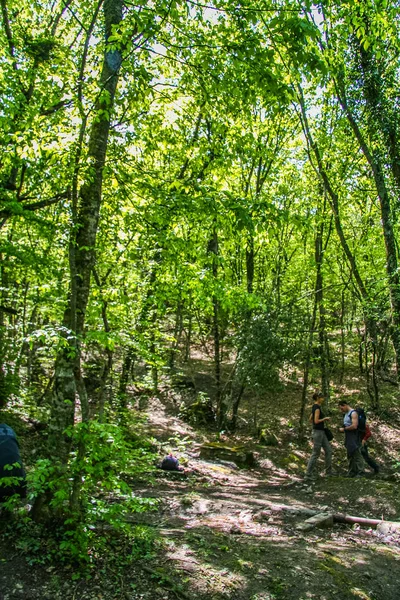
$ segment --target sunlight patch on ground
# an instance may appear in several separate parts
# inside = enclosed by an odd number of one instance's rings
[[[400,432],[399,428],[389,427],[381,422],[372,429],[374,437],[385,441],[387,457],[385,461],[387,466],[395,468],[399,473],[400,461]],[[372,456],[379,463],[379,457],[376,453],[372,452]]]
[[[220,465],[209,463],[208,466],[208,470],[214,472],[218,473],[223,474],[229,475],[231,473],[232,469]]]
[[[358,552],[353,555],[353,560],[352,564],[357,565],[367,565],[368,561],[367,562],[367,557],[365,553]]]
[[[361,505],[370,507],[371,508],[379,508],[378,501],[377,503],[377,498],[373,496],[363,496],[365,497],[360,496],[354,501]]]
[[[361,600],[372,600],[370,595],[369,595],[363,591],[358,588],[351,588],[351,593],[355,596],[353,597],[358,598]]]
[[[206,527],[219,532],[235,534],[247,534],[258,537],[267,537],[280,535],[281,531],[279,527],[273,526],[267,526],[253,521],[252,515],[251,511],[243,511],[239,514],[207,516],[201,519],[194,519],[185,526],[189,529],[195,529],[201,527]]]
[[[267,470],[275,470],[275,466],[272,460],[268,459],[264,459],[259,462],[261,468]]]

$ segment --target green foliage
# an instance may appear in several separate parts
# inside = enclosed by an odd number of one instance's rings
[[[90,128],[99,115],[112,119],[102,186],[101,211],[95,247],[97,278],[92,279],[85,319],[85,340],[78,339],[86,356],[96,347],[119,356],[124,348],[134,349],[137,363],[146,362],[155,388],[158,375],[166,369],[171,348],[179,341],[172,321],[180,309],[183,332],[191,326],[194,344],[210,338],[214,305],[217,301],[222,341],[230,349],[245,345],[250,356],[261,356],[271,376],[284,361],[277,346],[300,337],[308,325],[314,291],[314,233],[321,220],[330,231],[324,253],[326,259],[325,304],[329,330],[337,328],[340,291],[345,288],[346,318],[359,320],[364,308],[347,281],[352,275],[331,225],[329,207],[320,212],[321,196],[298,119],[296,85],[301,83],[312,126],[339,200],[344,229],[375,303],[369,312],[390,314],[385,256],[371,174],[363,158],[353,161],[359,150],[335,98],[332,81],[341,72],[355,116],[365,114],[357,39],[367,55],[372,84],[382,82],[374,110],[384,128],[369,127],[368,134],[383,157],[385,139],[395,140],[398,88],[395,56],[398,44],[394,3],[326,5],[320,15],[311,5],[261,11],[257,3],[226,7],[212,16],[201,8],[178,2],[126,8],[123,21],[112,25],[108,34],[109,50],[123,53],[123,81],[114,99],[100,82],[100,58],[104,49],[101,10],[92,30],[93,6],[77,2],[73,19],[67,10],[54,17],[49,7],[20,0],[16,11],[7,10],[11,35],[4,29],[1,41],[4,56],[0,78],[5,106],[0,116],[3,153],[0,248],[7,261],[2,267],[2,299],[11,298],[17,314],[9,329],[4,363],[24,375],[33,354],[48,362],[69,343],[74,358],[74,332],[62,325],[74,278],[71,242],[78,227],[74,214],[80,186],[92,180],[96,170],[89,156]],[[267,298],[270,312],[286,307],[288,315],[271,318],[276,340],[267,335],[272,349],[269,357],[249,327],[249,346],[244,332],[237,344],[231,337],[241,328],[247,312],[257,314]],[[240,362],[252,385],[262,379],[240,354]],[[218,232],[218,254],[208,252],[212,228]],[[93,251],[84,242],[79,250]],[[346,344],[358,343],[349,334]]]
[[[179,416],[194,426],[210,426],[214,425],[216,420],[215,411],[210,398],[205,392],[199,392],[195,401],[188,405],[183,402],[180,408]]]
[[[70,431],[73,447],[69,463],[64,469],[50,459],[38,459],[28,475],[29,501],[33,503],[40,497],[48,497],[48,508],[54,516],[51,522],[43,526],[31,520],[29,513],[16,511],[18,535],[16,539],[17,548],[27,554],[29,561],[43,563],[55,559],[75,567],[78,571],[90,573],[107,550],[110,539],[114,536],[132,545],[129,554],[130,558],[137,557],[141,552],[150,553],[153,546],[153,536],[144,528],[135,529],[129,522],[129,515],[157,509],[157,501],[151,498],[142,498],[133,494],[127,481],[146,473],[148,477],[154,467],[154,457],[144,439],[141,447],[132,447],[122,427],[114,425],[91,422],[78,424]],[[79,482],[79,504],[74,509],[70,503],[76,482]],[[85,454],[79,450],[85,446]]]
[[[279,387],[280,377],[279,371],[287,359],[295,353],[289,335],[285,336],[284,325],[271,315],[264,313],[253,315],[239,332],[237,344],[240,349],[238,357],[238,373],[250,388],[257,391]]]
[[[9,367],[6,372],[0,367],[0,408],[4,408],[6,405],[9,399],[13,394],[17,394],[19,389],[19,379],[18,375],[14,373]]]
[[[90,579],[98,569],[110,570],[110,577],[116,571],[120,571],[139,559],[151,558],[160,546],[160,541],[152,528],[130,525],[126,523],[120,527],[106,528],[99,523],[95,526],[87,526],[79,522],[67,521],[63,523],[57,522],[51,525],[32,522],[25,511],[14,512],[14,517],[4,527],[6,537],[25,558],[28,564],[35,565],[46,565],[54,563],[63,563],[65,567],[70,569],[72,579],[79,579],[83,577]]]
[[[38,37],[27,36],[25,42],[25,49],[28,55],[34,58],[37,64],[50,60],[51,55],[54,50],[57,46],[57,41],[52,38],[48,38],[44,36],[36,36]]]
[[[233,549],[230,538],[225,535],[215,531],[211,537],[197,533],[188,534],[188,539],[192,545],[196,548],[197,552],[206,558],[218,555],[219,552],[228,553],[232,553]]]
[[[397,331],[395,301],[396,251],[388,262],[373,170],[344,112],[345,97],[367,147],[382,171],[391,204],[398,198],[399,131],[398,8],[394,2],[301,4],[225,3],[213,11],[197,3],[163,1],[124,6],[124,19],[107,28],[107,61],[123,56],[115,99],[101,80],[101,60],[105,49],[102,10],[95,16],[93,3],[75,2],[73,12],[62,5],[18,0],[15,8],[5,1],[2,14],[0,87],[2,91],[1,127],[2,167],[0,178],[0,281],[0,314],[0,405],[19,394],[30,414],[47,415],[54,361],[63,354],[71,366],[79,358],[83,375],[105,384],[104,413],[111,423],[82,423],[68,431],[73,450],[65,466],[41,457],[28,474],[31,498],[45,496],[58,523],[54,546],[65,560],[89,564],[102,547],[97,525],[122,528],[125,515],[152,507],[131,494],[127,481],[152,471],[152,441],[142,439],[126,414],[113,415],[112,408],[123,356],[128,349],[133,355],[123,394],[135,401],[130,382],[147,386],[149,397],[164,381],[172,362],[202,356],[221,363],[220,393],[228,391],[226,368],[237,361],[233,378],[254,392],[278,387],[285,366],[305,360],[314,310],[324,322],[327,343],[342,330],[342,356],[359,346],[365,318],[376,320],[378,358],[394,358],[390,335]],[[190,407],[182,407],[181,414],[195,425],[214,425],[213,397],[202,391]],[[85,231],[81,217],[92,215],[83,193],[101,171],[101,182],[95,192],[100,213]],[[83,281],[75,266],[83,252],[88,276],[87,299],[76,312],[75,287]],[[304,114],[299,118],[299,85],[322,164],[317,166],[311,141],[304,138]],[[323,231],[321,290],[316,290],[315,237]],[[97,162],[92,154],[104,135],[92,135],[110,120],[109,139]],[[339,205],[333,207],[326,182],[320,184],[322,166]],[[76,234],[91,231],[93,241],[76,245]],[[369,297],[367,301],[357,287],[354,265]],[[388,220],[396,236],[398,227],[395,209]],[[89,395],[90,409],[96,411],[96,394]],[[341,219],[342,237],[338,234],[337,219]]]

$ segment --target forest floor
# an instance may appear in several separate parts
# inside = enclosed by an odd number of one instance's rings
[[[300,528],[307,517],[305,509],[397,521],[400,513],[399,485],[395,473],[400,451],[400,424],[393,410],[390,425],[379,419],[371,423],[375,438],[376,456],[382,466],[380,475],[355,479],[345,478],[346,460],[341,436],[336,435],[333,445],[337,476],[327,478],[322,476],[311,486],[303,484],[304,471],[311,449],[310,442],[298,443],[295,429],[285,416],[279,417],[278,446],[260,446],[252,437],[244,435],[224,436],[223,442],[232,446],[243,445],[254,453],[257,461],[254,469],[239,469],[234,464],[207,460],[200,457],[200,445],[206,441],[216,441],[215,433],[195,430],[179,418],[174,402],[164,396],[164,400],[153,397],[146,406],[148,432],[156,439],[160,456],[172,450],[186,468],[184,475],[157,472],[155,476],[134,481],[131,486],[138,496],[158,498],[158,512],[132,515],[132,524],[146,526],[158,541],[158,551],[117,571],[114,578],[106,569],[99,569],[90,580],[71,580],[71,572],[60,565],[29,565],[22,554],[9,549],[4,539],[0,539],[0,600],[37,600],[42,599],[85,600],[170,600],[178,598],[184,600],[294,600],[319,599],[398,600],[400,575],[400,534],[378,533],[375,527],[339,524],[307,530]],[[289,385],[279,407],[280,415],[288,415],[294,396],[299,397],[299,389]],[[277,419],[276,409],[269,412]]]

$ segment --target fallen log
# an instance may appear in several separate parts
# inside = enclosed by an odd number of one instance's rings
[[[353,524],[357,523],[363,525],[377,526],[383,523],[391,524],[393,529],[400,530],[400,522],[396,522],[386,521],[382,519],[375,519],[348,515],[343,513],[333,513],[329,511],[328,507],[324,507],[319,510],[312,509],[299,505],[291,505],[277,504],[263,500],[262,504],[268,508],[259,511],[254,514],[254,520],[261,522],[267,521],[271,518],[273,513],[280,512],[288,513],[294,516],[300,516],[311,518],[317,515],[327,513],[332,514],[333,522],[335,523],[348,524]]]
[[[372,526],[376,526],[377,530],[382,533],[396,533],[400,532],[400,522],[385,521],[381,519],[374,519],[348,515],[341,513],[315,512],[315,515],[310,517],[303,523],[298,526],[298,530],[306,531],[315,527],[328,527],[333,525],[333,523],[350,524],[356,524]]]
[[[381,519],[364,518],[362,517],[352,516],[340,513],[334,513],[333,518],[334,522],[340,523],[359,524],[375,526],[385,521]],[[400,526],[400,522],[398,525]]]
[[[288,505],[275,503],[264,500],[263,499],[262,504],[268,508],[262,510],[257,513],[261,518],[265,515],[270,516],[272,512],[285,512],[292,513],[300,515],[309,516],[313,516],[321,512],[328,512],[328,507],[324,507],[318,510],[312,509],[298,504]]]
[[[291,505],[273,504],[271,502],[269,511],[273,512],[280,512],[278,511],[286,512],[307,516],[311,518],[318,515],[327,513],[332,514],[333,522],[345,524],[358,524],[374,526],[385,523],[393,529],[400,530],[400,522],[385,521],[384,519],[375,519],[348,515],[344,513],[332,513],[325,507],[321,510],[311,509],[296,505],[289,506]],[[264,516],[271,516],[268,511],[260,511],[259,516],[261,521]]]

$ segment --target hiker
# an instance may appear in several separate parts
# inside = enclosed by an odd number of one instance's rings
[[[4,423],[0,425],[0,502],[4,502],[12,495],[17,494],[22,498],[26,498],[26,475],[22,465],[18,442],[14,430]],[[1,483],[1,478],[14,478],[14,480],[3,485]],[[10,469],[4,467],[8,465],[15,465],[16,462],[18,464]]]
[[[374,472],[376,474],[378,474],[380,470],[379,466],[371,456],[369,456],[368,447],[368,441],[372,434],[370,429],[367,423],[365,423],[365,430],[361,437],[361,442],[360,451],[363,459]],[[359,410],[363,410],[356,408],[357,412],[359,413]]]
[[[176,457],[175,458],[171,452],[168,456],[164,457],[164,458],[161,464],[161,469],[167,471],[181,471],[179,472],[185,471],[183,467],[179,465],[179,461]]]
[[[358,427],[359,419],[357,411],[350,406],[346,400],[342,400],[338,402],[339,409],[344,415],[343,426],[338,430],[345,433],[345,444],[349,466],[347,476],[352,477],[358,477],[364,475],[364,465],[360,449],[361,445],[359,437]]]
[[[322,409],[322,405],[324,401],[324,396],[322,392],[314,392],[313,397],[314,402],[310,419],[312,421],[313,429],[312,433],[313,445],[313,451],[308,463],[305,478],[306,481],[313,481],[316,477],[315,471],[317,462],[322,448],[323,448],[325,457],[325,472],[328,476],[332,474],[332,450],[325,431],[325,422],[331,418],[324,416]]]

